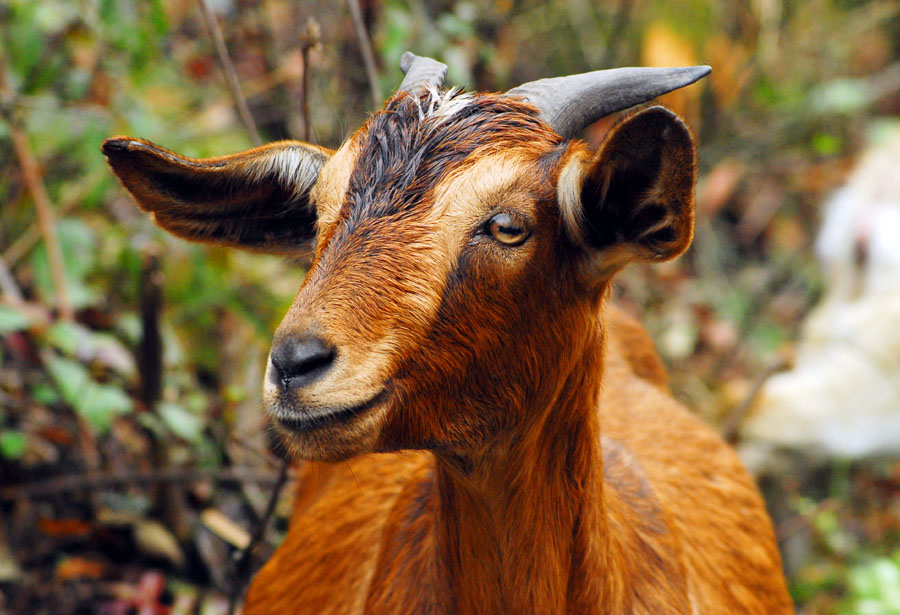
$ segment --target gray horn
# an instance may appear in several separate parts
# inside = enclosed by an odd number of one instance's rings
[[[446,65],[430,58],[418,56],[410,52],[405,52],[402,56],[400,62],[401,70],[405,73],[405,77],[398,89],[401,92],[415,92],[425,90],[429,85],[437,89],[442,85],[448,69]]]
[[[709,74],[712,69],[708,66],[671,68],[622,68],[596,71],[563,77],[542,79],[524,84],[508,91],[507,95],[520,96],[538,108],[542,119],[549,124],[562,136],[568,138],[574,137],[585,127],[607,115],[650,100],[658,96],[691,84]]]

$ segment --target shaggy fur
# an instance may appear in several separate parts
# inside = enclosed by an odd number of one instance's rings
[[[293,390],[268,377],[263,397],[267,412],[292,450],[305,460],[287,539],[252,582],[244,612],[248,615],[331,614],[509,614],[736,613],[783,615],[792,612],[770,523],[753,483],[727,445],[669,396],[663,367],[641,325],[605,303],[612,277],[626,262],[672,259],[687,248],[692,236],[695,157],[691,135],[676,115],[657,107],[636,114],[617,126],[595,154],[580,142],[564,140],[538,119],[535,108],[505,96],[429,92],[397,95],[336,153],[300,144],[275,145],[212,161],[189,161],[145,142],[120,137],[103,145],[111,165],[137,200],[161,225],[187,238],[280,252],[315,243],[315,257],[302,288],[274,337],[273,349],[313,335],[335,350],[333,363],[319,379]],[[512,247],[492,238],[490,221],[499,214],[528,239]],[[283,190],[282,177],[301,177],[296,190]],[[245,224],[221,226],[241,210]]]

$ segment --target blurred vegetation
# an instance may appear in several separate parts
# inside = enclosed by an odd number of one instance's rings
[[[277,469],[257,405],[267,345],[303,278],[303,263],[192,245],[165,235],[135,209],[98,152],[104,138],[121,133],[146,138],[189,156],[221,155],[254,145],[238,115],[207,25],[195,0],[3,0],[0,4],[0,521],[0,613],[222,613],[226,608],[231,558],[261,514]],[[810,250],[824,197],[839,184],[872,132],[900,115],[900,5],[891,0],[686,0],[573,0],[563,3],[517,0],[483,3],[446,0],[368,0],[362,3],[362,20],[373,41],[379,89],[388,94],[399,84],[398,56],[407,49],[440,58],[450,66],[448,82],[475,89],[502,90],[531,79],[614,66],[712,64],[712,77],[663,101],[686,117],[700,140],[697,238],[689,254],[673,264],[627,271],[617,292],[620,302],[641,314],[671,368],[673,391],[707,420],[727,431],[760,375],[789,349],[798,324],[821,293],[822,282]],[[829,467],[766,480],[799,613],[900,614],[900,462]],[[373,110],[360,46],[348,6],[316,0],[207,0],[218,20],[252,115],[264,139],[299,138],[305,130],[301,105],[303,74],[307,70],[312,141],[334,147]],[[39,224],[41,201],[22,161],[21,142],[35,159],[54,221]],[[256,550],[263,560],[286,524],[287,498],[276,513],[276,534]],[[319,43],[305,56],[302,33],[310,17],[320,25]],[[64,283],[54,275],[50,236],[61,247]],[[589,128],[584,137],[595,144],[614,118]],[[68,319],[59,286],[63,283],[74,317]]]

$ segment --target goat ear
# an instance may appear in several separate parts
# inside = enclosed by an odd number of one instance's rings
[[[315,242],[317,213],[309,196],[320,171],[332,152],[306,143],[283,141],[228,156],[203,159],[185,158],[147,141],[125,137],[114,137],[103,142],[102,151],[112,169],[143,210],[150,212],[158,225],[176,235],[189,240],[231,246],[269,253],[287,253],[310,249]]]
[[[693,197],[696,169],[694,144],[688,128],[675,114],[661,107],[652,107],[628,118],[611,131],[593,158],[573,157],[561,173],[559,190],[560,202],[570,235],[591,253],[591,261],[597,263],[603,272],[613,273],[632,260],[658,262],[672,259],[686,250],[692,239],[694,218]]]

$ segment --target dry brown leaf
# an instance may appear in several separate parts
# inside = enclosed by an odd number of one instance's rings
[[[61,560],[56,568],[55,575],[57,579],[65,581],[83,579],[100,579],[105,573],[108,567],[105,563],[80,557],[74,556]]]
[[[141,520],[135,524],[135,540],[140,551],[151,556],[165,559],[178,568],[184,563],[184,556],[178,542],[171,532],[159,522],[151,520]]]
[[[89,522],[77,519],[51,519],[46,518],[38,520],[38,527],[47,535],[53,537],[83,537],[90,533],[92,526]]]
[[[250,537],[249,533],[219,511],[214,509],[206,509],[201,514],[201,521],[203,525],[217,536],[237,548],[242,549],[246,548],[250,542]]]
[[[0,543],[0,583],[10,583],[19,580],[21,576],[21,570],[11,551],[9,549],[6,544]]]

